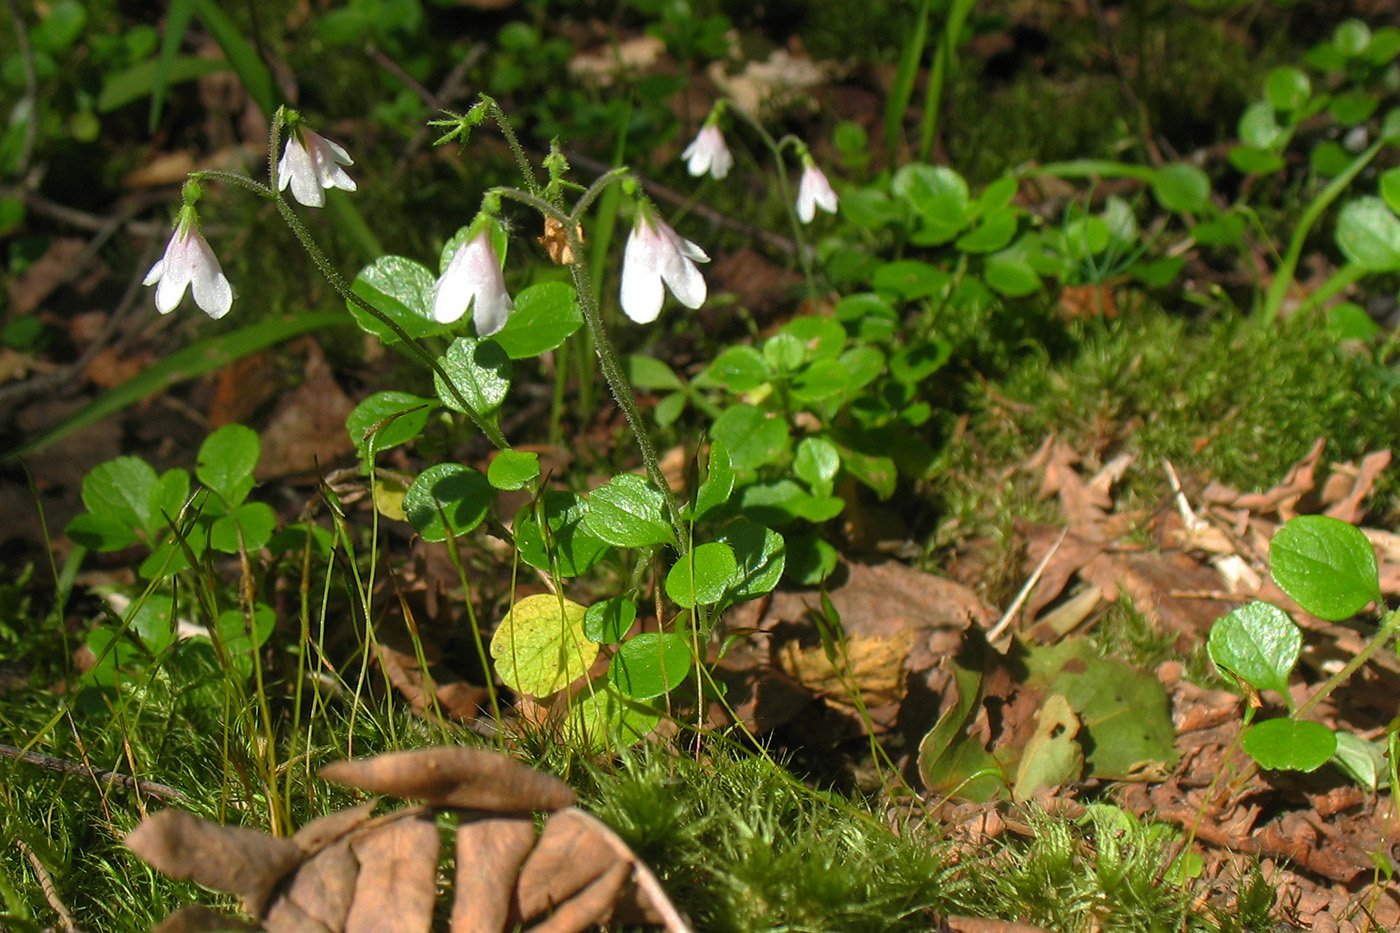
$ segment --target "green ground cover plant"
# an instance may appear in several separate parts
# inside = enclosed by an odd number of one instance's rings
[[[1221,616],[1201,648],[1168,635],[1125,600],[1094,635],[1041,644],[1006,619],[937,660],[941,694],[894,730],[861,683],[875,642],[831,601],[879,520],[898,528],[880,543],[929,570],[978,535],[1003,536],[1004,552],[979,582],[1003,609],[1023,584],[1017,522],[1059,520],[1017,468],[1054,433],[1097,461],[1127,450],[1142,463],[1121,498],[1135,507],[1168,497],[1162,464],[1250,488],[1268,486],[1323,436],[1338,459],[1360,459],[1396,436],[1394,342],[1363,301],[1391,289],[1400,263],[1400,120],[1393,96],[1400,31],[1347,19],[1254,74],[1217,158],[1163,152],[1150,125],[1116,151],[1062,152],[1049,140],[1034,161],[990,165],[967,125],[969,47],[1009,16],[966,2],[890,5],[916,27],[888,48],[891,77],[876,120],[745,105],[736,94],[686,95],[711,61],[731,71],[778,51],[732,45],[731,28],[768,41],[747,15],[718,4],[633,2],[606,28],[570,4],[531,3],[497,15],[476,45],[442,41],[438,6],[363,0],[312,17],[298,46],[281,10],[276,40],[215,2],[174,0],[158,27],[126,24],[119,9],[57,1],[10,24],[22,44],[4,78],[25,95],[0,137],[0,230],[27,231],[55,202],[26,187],[32,166],[117,129],[143,134],[183,127],[189,81],[221,73],[267,121],[266,163],[242,159],[187,171],[157,251],[113,246],[158,309],[185,345],[15,444],[5,462],[18,465],[177,386],[311,334],[364,390],[333,419],[342,461],[299,490],[269,477],[256,408],[200,433],[185,457],[136,449],[85,467],[77,513],[44,529],[47,547],[0,583],[0,641],[4,654],[0,920],[18,930],[42,930],[63,904],[68,928],[143,929],[185,902],[233,903],[155,874],[118,845],[146,812],[167,805],[281,836],[358,798],[315,777],[332,760],[431,745],[482,744],[559,775],[656,872],[696,930],[919,930],[967,916],[1004,918],[1058,930],[1264,930],[1285,917],[1269,877],[1246,865],[1220,895],[1189,829],[1130,810],[1115,785],[1167,782],[1180,762],[1169,684],[1151,671],[1176,660],[1204,687],[1236,684],[1246,697],[1238,745],[1258,766],[1229,780],[1337,768],[1378,814],[1390,805],[1396,732],[1368,738],[1309,717],[1396,636],[1372,545],[1354,524],[1307,514],[1282,524],[1269,557],[1274,580],[1308,614],[1340,623],[1375,605],[1382,620],[1368,643],[1299,704],[1291,694],[1304,636],[1284,610],[1256,601]],[[809,594],[808,645],[833,673],[820,701],[849,697],[856,737],[749,730],[732,670],[778,629],[740,623],[789,591]],[[758,228],[783,245],[761,274],[782,279],[776,317],[724,297],[723,255]],[[585,82],[575,67],[585,27],[653,39],[675,73],[613,62],[607,81]],[[839,777],[806,764],[855,747],[870,775],[866,800],[835,792]],[[0,334],[11,353],[40,354],[59,328],[16,311]],[[975,804],[1015,829],[968,843],[942,815]],[[304,60],[309,100],[293,108],[273,67]],[[474,706],[454,712],[439,677],[455,661]],[[424,86],[449,71],[481,90],[444,99]],[[812,13],[812,47],[858,44]],[[15,271],[31,268],[39,246],[21,236],[6,256]],[[989,708],[1037,708],[996,737]],[[1392,480],[1373,485],[1373,514],[1393,519]],[[1394,866],[1376,850],[1375,898],[1383,896]],[[367,46],[380,71],[332,61]],[[1148,30],[1166,5],[1141,3],[1134,24]],[[1152,113],[1142,101],[1114,125],[1138,128]],[[900,687],[932,670],[900,662]],[[1262,690],[1288,714],[1259,717]],[[1215,35],[1201,17],[1168,28]]]

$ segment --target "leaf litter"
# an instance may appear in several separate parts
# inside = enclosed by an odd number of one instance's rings
[[[442,889],[450,890],[450,929],[455,933],[494,933],[526,927],[533,933],[576,933],[612,921],[660,926],[670,933],[688,933],[690,928],[663,891],[655,876],[606,825],[574,807],[575,794],[567,784],[494,751],[450,745],[335,762],[320,771],[324,779],[371,794],[423,802],[375,816],[377,798],[314,820],[286,839],[254,830],[223,826],[177,810],[164,810],[145,819],[124,841],[135,854],[164,874],[238,896],[244,911],[267,933],[422,933],[434,928]],[[180,910],[155,929],[191,933],[237,928],[244,923],[197,905]],[[450,857],[441,851],[442,832],[451,830],[455,838]],[[536,830],[536,813],[546,814],[541,832]]]

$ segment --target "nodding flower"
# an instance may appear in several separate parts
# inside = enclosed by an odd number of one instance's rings
[[[232,288],[212,250],[199,232],[194,207],[187,205],[180,213],[164,254],[151,268],[143,281],[145,285],[156,285],[155,304],[160,313],[168,314],[180,304],[187,288],[192,288],[195,303],[213,319],[222,318],[230,309],[233,298]]]
[[[663,284],[686,308],[697,309],[702,305],[707,295],[707,286],[695,263],[709,261],[708,255],[695,244],[681,237],[665,222],[652,215],[650,208],[642,205],[624,251],[620,297],[623,310],[629,318],[638,323],[650,323],[658,317],[664,301]]]
[[[324,189],[335,188],[353,192],[357,190],[357,184],[341,167],[355,164],[345,149],[297,122],[290,129],[282,157],[278,164],[278,189],[285,190],[290,186],[293,198],[304,206],[323,207],[325,202]]]
[[[693,176],[699,177],[707,172],[717,180],[725,178],[733,165],[733,159],[722,134],[717,125],[707,122],[687,148],[682,152],[682,158],[686,160],[689,173]]]
[[[814,219],[817,206],[829,213],[836,213],[838,198],[825,174],[817,167],[810,157],[804,154],[803,160],[804,166],[796,202],[798,216],[803,223],[809,223]]]
[[[483,337],[495,334],[503,328],[514,306],[506,288],[500,259],[491,241],[493,219],[484,223],[458,247],[448,265],[438,280],[434,292],[432,316],[439,323],[450,323],[459,320],[471,308],[477,334]]]

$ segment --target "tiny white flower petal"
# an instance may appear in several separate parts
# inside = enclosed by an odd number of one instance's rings
[[[154,264],[143,281],[147,285],[156,284],[155,302],[157,309],[163,314],[170,313],[178,306],[186,290],[192,286],[196,304],[214,319],[224,316],[230,309],[233,297],[231,287],[215,255],[201,235],[189,225],[180,225],[173,233],[162,259]]]
[[[645,221],[639,221],[633,228],[624,252],[620,299],[623,310],[634,322],[643,324],[655,321],[659,315],[664,299],[664,292],[661,277],[654,267],[655,233]]]
[[[838,199],[824,173],[814,165],[809,165],[804,168],[800,181],[796,207],[799,217],[803,223],[809,223],[814,219],[817,206],[829,213],[835,213],[837,209]]]
[[[290,185],[293,197],[301,204],[314,207],[325,206],[324,189],[337,188],[348,191],[357,191],[357,185],[341,166],[354,164],[347,152],[341,146],[303,126],[289,134],[283,156],[278,165],[279,190],[284,190]]]
[[[479,336],[490,336],[503,328],[514,306],[506,288],[499,260],[490,239],[489,231],[483,230],[459,246],[437,284],[434,293],[433,319],[441,323],[451,323],[460,319],[470,306],[473,311],[473,321]]]
[[[727,175],[733,163],[733,159],[721,132],[717,126],[708,125],[701,128],[696,137],[682,154],[682,158],[687,159],[687,167],[690,174],[697,177],[708,172],[716,179],[722,179]]]
[[[193,265],[191,277],[192,291],[196,304],[215,320],[220,319],[230,311],[233,298],[232,288],[212,250],[204,239],[196,234],[193,238],[197,258]]]

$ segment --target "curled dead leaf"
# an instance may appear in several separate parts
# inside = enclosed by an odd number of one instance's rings
[[[205,887],[240,895],[249,914],[258,915],[275,885],[304,859],[304,853],[294,842],[249,829],[221,826],[178,810],[164,810],[146,819],[124,839],[125,845],[139,857],[163,873],[178,880],[192,880]]]
[[[369,758],[337,762],[322,769],[319,774],[327,780],[373,793],[408,799],[421,799],[433,805],[477,809],[501,813],[560,810],[571,805],[576,798],[572,789],[558,779],[529,768],[507,757],[483,749],[449,746],[392,753]]]

